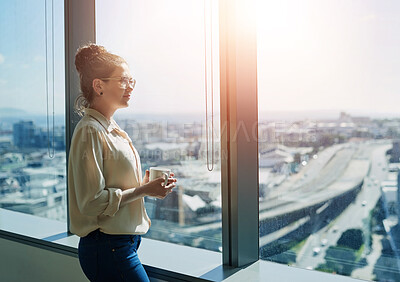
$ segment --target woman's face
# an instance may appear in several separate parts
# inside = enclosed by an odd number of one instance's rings
[[[127,64],[123,63],[115,69],[115,70],[110,76],[113,80],[104,81],[103,87],[103,93],[102,98],[104,102],[115,110],[120,108],[124,108],[129,106],[130,95],[133,89],[129,83],[124,83],[124,78],[126,82],[126,78],[130,81],[134,80],[133,79]],[[116,79],[120,77],[122,79]]]

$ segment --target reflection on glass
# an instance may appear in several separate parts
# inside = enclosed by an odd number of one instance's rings
[[[400,21],[395,13],[400,7],[397,1],[378,2],[373,0],[363,1],[293,1],[259,1],[258,30],[259,121],[260,185],[260,255],[261,259],[369,280],[400,281],[400,262],[398,258],[400,245],[398,174],[400,166],[400,115],[397,106],[400,98],[398,80],[400,75],[398,58]]]
[[[206,162],[207,156],[207,147],[205,137],[205,97],[204,2],[197,1],[123,1],[123,5],[116,6],[109,1],[100,1],[96,6],[96,33],[97,43],[127,59],[133,75],[137,81],[129,107],[115,113],[115,118],[119,125],[128,133],[140,155],[143,172],[153,166],[167,167],[173,171],[178,181],[175,191],[162,200],[145,197],[146,209],[152,221],[152,225],[145,237],[217,251],[222,251],[221,216],[221,195],[219,135],[219,115],[216,111],[214,118],[214,171],[208,171]],[[207,29],[211,30],[209,17],[213,16],[214,92],[214,109],[219,109],[218,48],[218,19],[217,2],[212,9],[207,5]],[[210,43],[211,32],[207,32],[207,42]],[[210,83],[210,66],[208,62],[208,80]],[[207,98],[210,104],[211,95]]]
[[[54,1],[54,10],[48,0],[46,7],[30,1],[1,1],[0,6],[0,35],[1,39],[0,59],[0,208],[39,216],[66,222],[66,186],[65,177],[66,173],[64,95],[64,84],[63,1]],[[54,39],[55,51],[54,56],[49,50]],[[47,121],[47,102],[50,110],[49,125]],[[51,92],[48,99],[46,91],[48,87]],[[54,128],[53,125],[53,98],[54,100]],[[52,92],[54,82],[54,97]],[[46,53],[46,42],[48,49]]]

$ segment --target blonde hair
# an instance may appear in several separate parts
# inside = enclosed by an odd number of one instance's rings
[[[117,67],[126,62],[122,57],[109,52],[102,46],[91,43],[90,44],[80,47],[75,56],[75,65],[79,75],[81,92],[76,99],[74,105],[75,111],[82,117],[84,109],[89,107],[95,96],[92,84],[94,79],[99,78],[105,78],[110,76],[114,72]]]

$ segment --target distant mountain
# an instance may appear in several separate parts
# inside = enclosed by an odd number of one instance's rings
[[[287,111],[263,111],[259,112],[259,120],[285,120],[294,121],[310,119],[319,120],[335,120],[339,118],[341,112],[345,112],[350,115],[354,117],[360,116],[380,119],[385,118],[400,118],[400,113],[385,112],[369,111],[365,110],[349,109],[344,110],[321,110]]]
[[[46,127],[48,121],[50,126],[52,126],[53,119],[51,114],[48,119],[46,114],[34,113],[29,112],[21,109],[15,108],[5,107],[0,109],[0,122],[7,124],[10,126],[16,122],[22,121],[22,120],[26,121],[30,120],[34,122],[36,126],[41,127]],[[65,115],[61,114],[56,114],[54,117],[55,126],[63,126],[65,123]]]
[[[9,108],[5,107],[7,108],[0,108],[0,117],[3,116],[13,116],[26,115],[27,113],[27,112],[21,109],[13,108]]]
[[[293,121],[298,120],[312,119],[319,120],[331,119],[335,119],[339,118],[340,112],[339,110],[313,110],[303,111],[299,110],[295,111],[275,111],[272,110],[268,111],[263,111],[259,112],[259,120],[289,120]]]
[[[172,111],[171,113],[140,113],[134,112],[130,113],[126,112],[116,112],[114,118],[117,120],[129,119],[134,120],[143,121],[147,120],[148,121],[157,121],[180,122],[189,122],[200,121],[205,120],[205,113],[181,113]],[[219,112],[214,115],[219,117]]]

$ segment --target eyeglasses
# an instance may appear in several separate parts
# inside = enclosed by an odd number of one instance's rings
[[[111,80],[115,80],[120,81],[121,85],[124,89],[127,89],[129,85],[132,89],[134,89],[136,84],[136,79],[134,79],[127,77],[112,77],[108,78],[99,78],[102,80],[106,80],[104,81]]]

